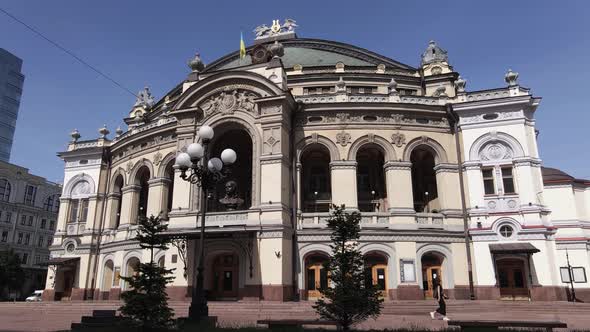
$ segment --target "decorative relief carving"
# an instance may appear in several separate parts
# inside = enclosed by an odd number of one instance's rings
[[[336,135],[336,139],[337,143],[344,147],[351,143],[351,136],[350,134],[343,131]]]
[[[503,143],[501,142],[490,142],[483,147],[480,151],[479,156],[480,160],[487,160],[491,161],[500,160],[512,159],[513,153],[512,149]]]
[[[92,189],[91,190],[91,186],[88,181],[84,180],[77,182],[76,185],[72,188],[71,195],[71,196],[84,195],[90,194]]]
[[[265,129],[263,133],[263,139],[264,137],[263,146],[263,154],[273,154],[280,153],[281,149],[279,144],[281,140],[280,138],[280,134],[281,129],[278,127],[273,128]]]
[[[159,151],[155,153],[153,157],[153,164],[158,167],[162,160],[162,155]]]
[[[402,146],[406,144],[406,138],[404,134],[402,133],[397,132],[393,134],[392,135],[392,143],[396,146],[401,148]]]
[[[132,169],[133,169],[133,164],[130,160],[128,163],[127,161],[126,168],[126,173],[129,174],[130,174]]]
[[[253,100],[259,96],[249,91],[236,89],[231,91],[222,91],[221,93],[208,97],[198,106],[203,110],[205,118],[215,113],[230,114],[240,110],[252,113],[256,113],[256,104]]]
[[[391,114],[383,112],[369,112],[362,114],[358,114],[358,112],[342,113],[332,114],[334,113],[315,113],[312,115],[299,114],[295,119],[295,125],[298,126],[322,124],[345,123],[379,123],[400,124],[441,127],[448,128],[449,124],[447,118],[433,118],[419,117],[419,118],[401,114]]]

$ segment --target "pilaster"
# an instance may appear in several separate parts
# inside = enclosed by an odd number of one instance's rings
[[[413,205],[413,198],[411,172],[411,162],[395,161],[389,161],[384,164],[384,166],[386,181],[387,196],[389,201],[389,210],[392,214],[403,215],[412,215],[415,213]]]
[[[332,203],[336,205],[340,205],[344,204],[347,209],[358,209],[356,173],[357,161],[333,161],[330,163],[331,179]]]

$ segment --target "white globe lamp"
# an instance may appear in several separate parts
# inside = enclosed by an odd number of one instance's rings
[[[204,156],[204,150],[201,144],[197,143],[191,143],[187,148],[187,152],[186,152],[190,157],[190,158],[194,160],[195,159],[199,160],[200,159]]]
[[[212,172],[220,172],[223,166],[223,162],[218,158],[211,158],[208,163],[208,169]]]
[[[182,170],[185,170],[187,169],[192,165],[190,156],[186,153],[182,152],[183,153],[178,154],[175,161],[176,166]]]
[[[224,149],[221,154],[221,158],[222,162],[226,165],[230,165],[234,163],[237,159],[237,155],[235,151],[231,149]]]
[[[201,126],[198,131],[199,137],[203,140],[210,140],[213,138],[214,134],[213,128],[212,128],[209,126],[203,125],[205,126]]]

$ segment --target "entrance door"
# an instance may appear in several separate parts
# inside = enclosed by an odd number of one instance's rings
[[[232,254],[223,254],[214,259],[213,271],[212,290],[211,294],[213,298],[220,300],[227,299],[237,299],[238,295],[238,279],[239,275],[238,264],[238,259],[236,255]]]
[[[526,280],[524,265],[523,261],[515,259],[498,260],[497,263],[498,282],[500,289],[500,294],[502,299],[508,299],[512,300],[525,299],[529,299],[529,292]]]
[[[440,284],[442,281],[442,274],[440,266],[430,266],[423,269],[423,284],[424,294],[426,299],[434,299],[433,289],[434,291],[434,279],[437,279]]]
[[[320,289],[324,289],[328,287],[328,278],[326,270],[321,263],[315,263],[312,265],[307,267],[307,291],[308,299],[316,299],[321,297]]]
[[[70,300],[74,281],[74,272],[70,270],[68,270],[63,272],[64,284],[63,293],[61,299],[62,300]]]

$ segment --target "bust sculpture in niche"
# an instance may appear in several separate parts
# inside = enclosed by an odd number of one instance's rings
[[[238,193],[237,189],[238,185],[236,181],[232,180],[225,183],[225,196],[218,201],[225,206],[228,211],[235,210],[243,205],[244,199],[238,197]]]

